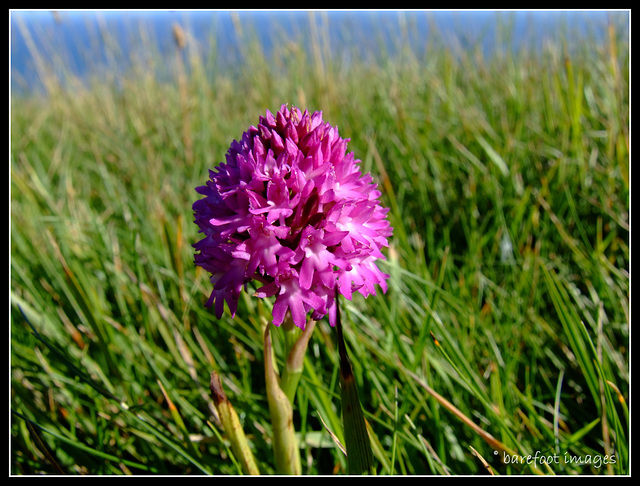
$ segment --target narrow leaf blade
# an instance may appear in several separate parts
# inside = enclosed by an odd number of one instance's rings
[[[347,453],[347,463],[348,473],[355,475],[369,474],[373,472],[373,457],[370,440],[366,427],[365,420],[358,395],[357,387],[343,337],[339,305],[338,293],[336,291],[336,323],[339,353],[340,357],[340,374],[342,409],[345,445]]]

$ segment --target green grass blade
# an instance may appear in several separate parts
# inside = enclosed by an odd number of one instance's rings
[[[114,456],[110,454],[99,451],[86,445],[68,438],[46,428],[28,419],[18,412],[13,411],[13,413],[24,420],[29,422],[30,426],[39,429],[55,438],[55,439],[70,445],[78,449],[103,459],[114,462],[119,463],[145,471],[156,473],[157,471],[154,467],[150,467],[146,465]]]
[[[555,272],[542,265],[543,270],[548,288],[555,308],[569,342],[595,403],[597,403],[602,417],[607,419],[615,431],[617,455],[619,459],[616,463],[616,468],[625,475],[629,465],[628,460],[627,434],[618,413],[615,401],[611,392],[602,364],[599,359],[595,346],[584,325],[573,308],[563,286]],[[604,403],[601,403],[601,395],[604,395]]]

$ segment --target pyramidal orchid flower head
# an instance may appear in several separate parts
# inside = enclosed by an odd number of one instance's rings
[[[254,280],[259,286],[254,294],[258,297],[275,297],[273,308],[273,324],[279,327],[289,312],[295,325],[304,329],[308,313],[316,320],[329,314],[332,326],[336,290],[349,300],[356,291],[365,296],[376,293],[376,284],[386,293],[388,276],[380,271],[375,261],[385,258],[380,249],[387,246],[392,229],[386,217],[388,209],[381,206],[378,200],[380,193],[370,174],[362,175],[353,153],[347,153],[347,139],[340,138],[337,128],[323,121],[321,112],[310,113],[283,105],[275,115],[268,111],[260,117],[257,127],[251,126],[238,141],[234,140],[226,155],[226,161],[210,171],[210,179],[195,191],[204,196],[193,204],[195,221],[204,237],[193,245],[196,251],[195,264],[210,272],[213,289],[206,305],[213,306],[218,319],[223,315],[225,301],[232,315],[236,313],[240,293]]]

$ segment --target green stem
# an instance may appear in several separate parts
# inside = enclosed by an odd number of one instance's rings
[[[293,424],[293,410],[291,401],[282,389],[274,365],[272,353],[272,345],[269,326],[265,329],[264,344],[265,368],[266,387],[273,432],[273,439],[276,470],[277,474],[297,475],[301,474],[301,461],[299,448]]]
[[[285,351],[286,361],[281,377],[280,386],[292,405],[299,382],[304,369],[304,358],[308,344],[316,324],[315,320],[308,320],[305,328],[302,332],[296,327],[291,322],[289,326],[285,320]]]

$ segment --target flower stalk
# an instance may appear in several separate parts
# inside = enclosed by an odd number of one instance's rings
[[[270,326],[266,326],[264,341],[265,369],[266,388],[273,433],[273,443],[276,473],[290,475],[301,475],[301,461],[298,443],[293,422],[293,410],[292,403],[281,387],[280,380],[275,368],[270,331]]]
[[[281,388],[289,400],[293,404],[294,397],[304,368],[304,359],[308,345],[310,339],[316,324],[315,320],[309,319],[303,331],[297,328],[291,320],[286,320],[285,329],[285,355],[286,359],[281,378]]]

